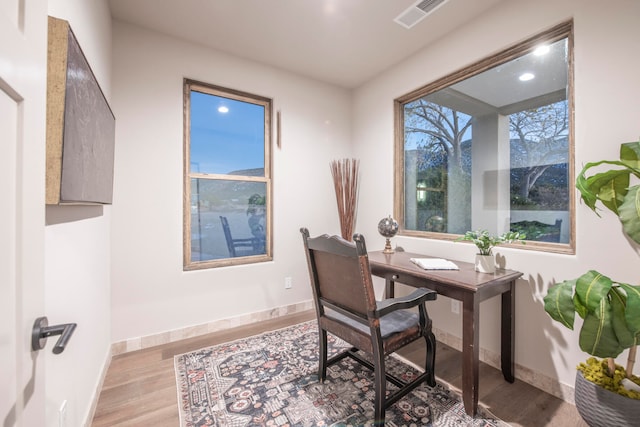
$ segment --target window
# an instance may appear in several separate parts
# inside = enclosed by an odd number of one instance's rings
[[[395,100],[396,149],[395,215],[400,224],[400,234],[451,240],[468,230],[485,229],[498,234],[509,230],[524,231],[527,236],[527,245],[518,247],[568,253],[574,252],[574,192],[571,65],[572,25],[567,23]]]
[[[270,165],[271,99],[184,79],[184,268],[188,270],[259,262],[271,260],[271,170]]]

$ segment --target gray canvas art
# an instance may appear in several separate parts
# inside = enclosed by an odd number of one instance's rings
[[[115,128],[115,119],[84,55],[71,30],[69,30],[68,62],[67,67],[65,101],[61,191],[61,202],[85,202],[105,204],[112,204]]]

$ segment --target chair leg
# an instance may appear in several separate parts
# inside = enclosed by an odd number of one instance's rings
[[[320,383],[324,382],[326,378],[327,360],[327,331],[321,328],[320,327],[319,334],[319,361],[318,378]]]
[[[385,422],[386,383],[385,366],[384,355],[382,351],[374,352],[373,358],[374,360],[375,393],[374,404],[374,426],[384,426]]]
[[[426,380],[427,384],[431,387],[433,387],[436,385],[435,376],[434,372],[435,372],[436,343],[434,333],[430,332],[424,336],[426,343],[426,355],[425,368],[428,373]]]

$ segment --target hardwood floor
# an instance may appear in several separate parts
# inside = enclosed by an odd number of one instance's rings
[[[305,312],[164,345],[115,356],[108,369],[92,423],[93,427],[110,426],[179,426],[176,389],[173,359],[175,355],[280,328],[315,318],[314,312]],[[585,427],[574,406],[567,403],[519,380],[512,384],[505,382],[500,371],[481,362],[480,387],[480,403],[485,406],[495,415],[513,426],[532,427],[546,426]],[[460,368],[461,364],[461,353],[438,342],[436,361],[436,376],[457,388],[461,386]],[[424,361],[424,351],[422,343],[418,342],[401,352],[402,356],[419,365]]]

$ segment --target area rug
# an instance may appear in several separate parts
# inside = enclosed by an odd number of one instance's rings
[[[346,358],[328,368],[326,381],[321,385],[318,381],[318,334],[316,321],[310,321],[286,328],[176,356],[174,360],[175,366],[181,427],[217,426],[223,427],[266,426],[290,427],[333,426],[370,426],[373,415],[374,382],[373,373],[350,358]],[[466,415],[460,396],[439,380],[434,388],[422,384],[386,411],[386,426],[468,426],[503,427],[508,425],[481,408],[475,419]],[[420,374],[416,368],[395,357],[388,357],[386,368],[401,378],[410,379]],[[350,346],[329,334],[329,356]],[[388,388],[395,387],[388,383]]]

